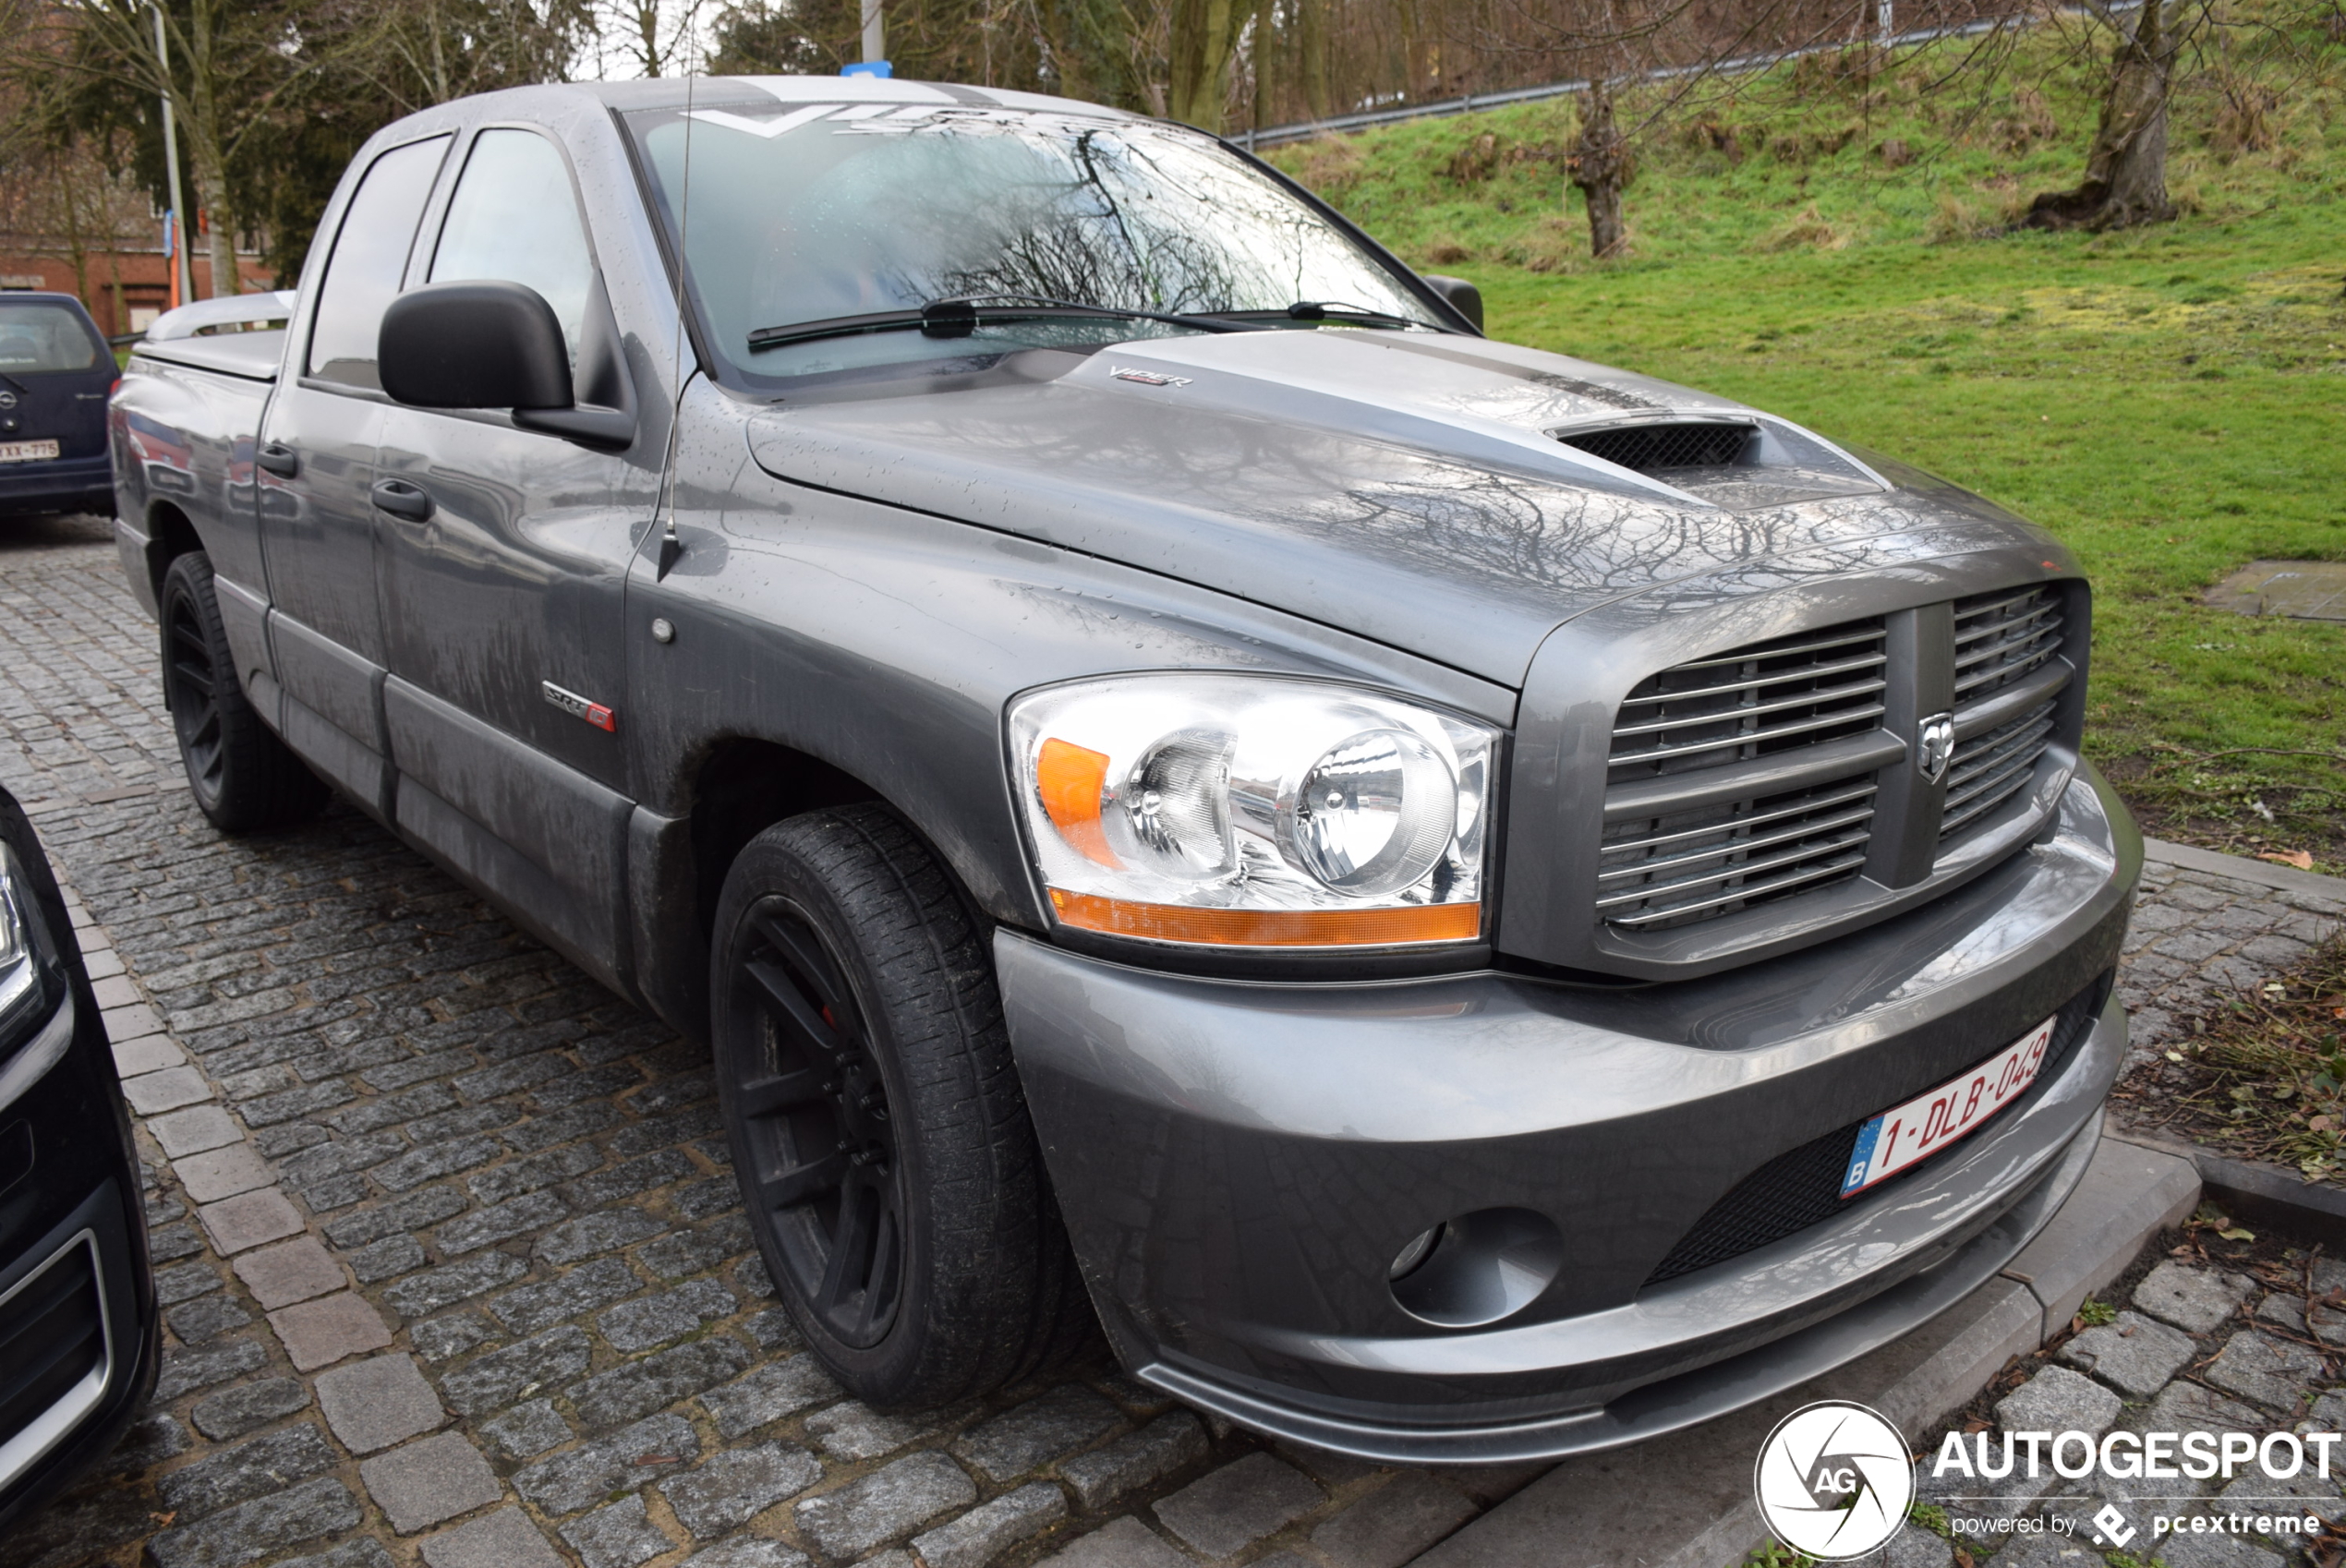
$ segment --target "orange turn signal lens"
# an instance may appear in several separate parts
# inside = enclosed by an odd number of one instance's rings
[[[1121,862],[1106,843],[1101,816],[1109,756],[1057,738],[1044,740],[1036,757],[1036,789],[1047,816],[1064,839],[1086,858],[1112,869],[1121,869]]]
[[[1049,896],[1061,921],[1070,926],[1122,936],[1200,945],[1276,947],[1327,947],[1468,941],[1480,936],[1481,911],[1479,902],[1354,910],[1262,910],[1210,909],[1118,899],[1052,887]]]

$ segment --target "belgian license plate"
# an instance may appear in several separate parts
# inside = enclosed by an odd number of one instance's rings
[[[1859,1130],[1841,1192],[1844,1200],[1933,1154],[1969,1134],[2022,1094],[2038,1075],[2057,1021],[2050,1018],[2026,1035],[1977,1068],[1868,1120]]]
[[[0,463],[38,461],[56,459],[60,454],[59,442],[54,440],[9,442],[0,442]]]

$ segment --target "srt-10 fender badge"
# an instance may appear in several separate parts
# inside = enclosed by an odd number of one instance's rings
[[[1139,368],[1117,368],[1109,372],[1113,378],[1151,386],[1165,387],[1177,387],[1190,385],[1192,379]]]
[[[547,703],[607,732],[616,732],[616,720],[614,709],[561,687],[549,680],[541,682],[541,692]]]
[[[1952,713],[1941,713],[1924,719],[1919,724],[1916,757],[1917,766],[1926,781],[1934,785],[1940,782],[1948,771],[1954,745],[1954,728]]]

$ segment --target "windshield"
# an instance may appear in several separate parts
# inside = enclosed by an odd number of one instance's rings
[[[30,373],[88,369],[97,364],[102,347],[76,312],[60,305],[27,302],[0,302],[0,373]]]
[[[1199,134],[1150,123],[986,107],[771,103],[759,108],[644,112],[627,116],[655,182],[671,235],[686,210],[688,281],[716,348],[747,380],[791,377],[874,364],[1000,353],[1029,345],[1082,348],[1193,329],[1149,320],[1043,319],[984,323],[953,337],[904,329],[751,347],[752,332],[874,313],[913,310],[940,298],[1019,296],[1167,314],[1276,312],[1300,301],[1325,302],[1433,325],[1433,312],[1391,271],[1279,184]],[[689,133],[691,189],[683,178]]]

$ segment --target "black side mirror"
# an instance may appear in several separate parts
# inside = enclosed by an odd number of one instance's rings
[[[549,410],[571,408],[574,403],[568,351],[559,320],[544,297],[526,285],[510,282],[476,281],[429,284],[398,296],[386,309],[379,331],[378,363],[381,388],[396,402],[422,408]]]
[[[1478,288],[1466,280],[1453,276],[1424,274],[1422,280],[1478,332],[1482,331],[1484,322],[1482,300]]]

